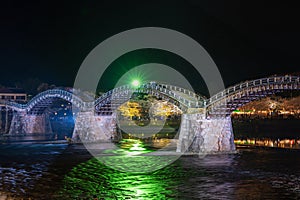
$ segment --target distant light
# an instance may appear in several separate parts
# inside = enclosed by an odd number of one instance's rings
[[[134,80],[133,79],[132,84],[134,87],[138,87],[140,85],[140,81],[138,80]]]

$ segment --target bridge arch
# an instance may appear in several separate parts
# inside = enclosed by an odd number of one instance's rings
[[[81,109],[84,105],[84,103],[80,98],[69,91],[61,89],[50,89],[52,90],[47,90],[42,92],[35,96],[28,102],[25,104],[21,104],[14,102],[7,102],[6,105],[8,107],[15,111],[21,112],[23,111],[29,114],[41,115],[49,105],[51,105],[55,99],[62,99],[71,103],[76,107]]]
[[[150,94],[157,97],[171,102],[180,108],[184,112],[189,108],[203,108],[204,104],[205,98],[189,90],[179,87],[171,85],[154,82],[150,82],[140,86],[136,88],[131,85],[124,85],[113,89],[102,95],[96,99],[95,104],[95,109],[98,114],[103,115],[111,115],[114,110],[124,103],[130,99],[132,94],[136,92],[139,93],[143,93]]]
[[[300,76],[285,75],[287,76],[274,76],[243,82],[230,87],[216,94],[210,98],[206,101],[206,105],[207,113],[214,116],[223,115],[231,115],[232,111],[250,102],[282,91],[289,90],[300,90]]]

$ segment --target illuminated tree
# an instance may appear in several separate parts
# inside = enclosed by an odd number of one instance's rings
[[[121,115],[125,117],[130,117],[128,118],[132,119],[132,117],[140,117],[141,115],[141,105],[140,107],[139,103],[135,102],[129,102],[131,101],[127,102],[121,105],[118,109],[118,110],[121,114]]]
[[[156,100],[152,98],[152,99],[147,101],[143,100],[135,101],[131,101],[127,102],[120,106],[118,110],[122,116],[132,119],[132,117],[147,118],[150,116],[155,117],[161,117],[159,116],[167,117],[173,115],[175,115],[182,114],[181,110],[176,106],[166,101]]]

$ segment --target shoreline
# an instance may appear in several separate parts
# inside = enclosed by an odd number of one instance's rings
[[[236,145],[236,149],[250,148],[257,149],[277,149],[284,150],[282,149],[295,150],[300,150],[300,148],[293,148],[281,147],[273,146],[275,147],[267,146],[256,145],[242,144],[238,144],[240,145]]]
[[[93,145],[94,144],[116,144],[116,143],[104,141],[90,142],[91,143],[76,142],[74,141],[70,142],[66,140],[15,140],[17,141],[1,140],[0,138],[0,145],[4,145],[15,144],[17,145],[22,144],[55,144],[76,145],[80,145],[84,146],[87,144]],[[253,145],[249,144],[235,144],[237,149],[233,152],[236,152],[240,149],[248,148],[251,149],[277,149],[281,150],[285,149],[292,150],[300,150],[300,148],[295,148],[272,146]],[[158,150],[147,154],[150,155],[160,155],[164,152],[163,154],[174,155],[194,155],[209,154],[213,155],[214,154],[224,154],[228,153],[231,154],[232,152],[213,152],[205,153],[188,152],[182,153],[174,151],[161,151],[158,148]]]

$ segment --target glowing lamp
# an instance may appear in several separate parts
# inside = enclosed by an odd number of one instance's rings
[[[133,79],[132,84],[134,87],[138,87],[140,84],[139,80],[134,80]]]

